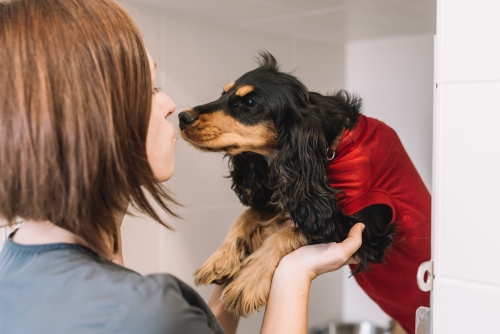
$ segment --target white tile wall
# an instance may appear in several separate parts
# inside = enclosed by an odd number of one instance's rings
[[[498,99],[500,95],[500,44],[500,27],[498,19],[500,12],[500,3],[495,0],[464,1],[440,0],[438,6],[436,49],[436,83],[435,174],[433,255],[436,278],[432,295],[434,333],[500,333],[498,322],[498,311],[500,307],[500,270],[496,264],[500,255],[500,248],[496,237],[500,232],[500,222],[495,213],[500,199],[497,190],[500,186],[500,151],[498,147],[500,136],[498,129],[500,106]]]
[[[496,265],[492,265],[491,258],[500,258],[500,247],[497,237],[500,233],[500,222],[493,213],[498,205],[500,197],[494,189],[500,185],[500,150],[498,146],[500,139],[498,124],[500,108],[500,82],[470,83],[444,85],[441,90],[441,129],[442,144],[441,166],[442,174],[440,180],[442,186],[440,195],[441,201],[440,212],[441,232],[443,236],[441,243],[440,271],[443,276],[500,285],[500,271]],[[481,234],[481,242],[475,242],[473,238]]]
[[[477,0],[473,1],[459,0],[441,0],[441,7],[440,28],[440,45],[444,61],[441,63],[442,83],[500,80],[500,45],[497,34],[500,30],[500,2],[495,0]]]
[[[439,302],[443,304],[439,309],[437,315],[438,320],[433,327],[433,333],[451,333],[455,334],[488,333],[495,334],[500,333],[500,326],[498,320],[498,315],[500,308],[500,287],[497,285],[492,285],[478,284],[462,280],[443,278],[436,284],[435,289],[439,289],[440,293]]]

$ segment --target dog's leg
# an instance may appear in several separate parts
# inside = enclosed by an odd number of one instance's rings
[[[307,240],[301,232],[292,227],[285,227],[267,238],[261,247],[243,261],[242,268],[237,274],[232,282],[227,286],[222,295],[222,299],[226,308],[236,315],[240,315],[245,316],[256,311],[266,304],[269,295],[273,274],[282,257],[296,249],[307,244]]]
[[[287,218],[281,215],[266,213],[261,213],[251,209],[247,209],[236,221],[231,228],[223,243],[219,248],[195,273],[195,283],[198,285],[207,285],[212,283],[221,284],[227,280],[233,278],[240,269],[242,261],[251,253],[261,245],[263,240],[270,234],[278,229],[278,223]]]

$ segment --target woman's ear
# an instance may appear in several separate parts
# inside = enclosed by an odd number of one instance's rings
[[[272,199],[277,203],[279,211],[285,212],[289,211],[292,219],[311,242],[337,241],[336,218],[337,210],[336,191],[329,185],[326,175],[326,151],[327,145],[320,119],[316,113],[304,109],[300,110],[288,111],[286,116],[277,124],[279,152],[270,165],[271,178],[276,182],[276,189]]]
[[[243,152],[243,153],[229,157],[228,166],[229,164],[230,177],[233,183],[231,187],[239,198],[241,203],[258,211],[275,211],[275,206],[270,203],[273,191],[269,187],[269,172],[268,161],[264,156],[251,152]]]

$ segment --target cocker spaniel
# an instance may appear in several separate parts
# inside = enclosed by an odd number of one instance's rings
[[[280,71],[274,56],[263,51],[258,59],[259,66],[224,87],[222,95],[214,101],[179,113],[181,136],[198,150],[213,152],[225,152],[228,157],[232,188],[243,204],[248,207],[236,221],[221,246],[195,273],[196,284],[230,282],[222,294],[225,306],[236,314],[246,316],[266,304],[274,271],[283,255],[307,244],[343,241],[354,224],[362,221],[365,225],[362,246],[354,255],[360,263],[350,267],[359,284],[380,307],[412,333],[416,308],[429,305],[429,294],[419,290],[415,279],[418,266],[430,258],[430,195],[394,131],[382,122],[361,114],[361,99],[343,90],[327,96],[309,90],[294,75]],[[290,218],[295,227],[280,228],[280,223]]]

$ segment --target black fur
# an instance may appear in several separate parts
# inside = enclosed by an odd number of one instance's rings
[[[268,183],[269,177],[269,172],[268,161],[264,156],[251,152],[242,152],[244,153],[232,156],[228,155],[229,159],[229,163],[230,177],[233,182],[231,187],[238,197],[243,205],[251,207],[257,211],[264,211],[272,213],[277,212],[276,206],[271,203],[271,199],[273,192],[270,188]]]
[[[234,88],[224,92],[218,100],[193,109],[200,114],[220,109],[243,124],[252,125],[271,120],[275,124],[277,148],[277,155],[268,158],[252,152],[246,152],[229,157],[230,176],[233,181],[232,188],[243,204],[259,211],[288,212],[296,225],[307,237],[310,243],[339,242],[345,239],[351,227],[358,222],[363,222],[366,227],[363,233],[363,244],[356,254],[360,262],[357,273],[369,267],[370,263],[382,262],[384,252],[391,243],[396,224],[389,224],[392,218],[391,210],[387,206],[379,205],[368,207],[352,216],[346,216],[337,204],[337,196],[340,190],[332,188],[328,182],[325,171],[328,162],[326,158],[327,149],[344,128],[350,129],[355,125],[361,112],[361,100],[345,91],[340,91],[331,95],[323,95],[310,91],[294,76],[280,71],[274,58],[270,53],[264,52],[260,54],[258,68],[245,74],[235,82],[235,86],[248,85],[255,87],[253,91],[243,97],[234,95]]]

